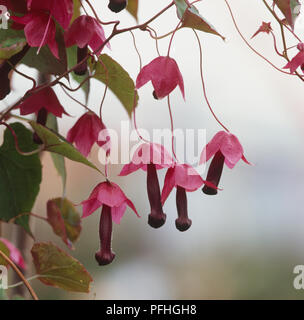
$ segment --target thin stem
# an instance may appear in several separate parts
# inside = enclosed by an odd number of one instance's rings
[[[132,35],[133,43],[134,47],[138,56],[139,62],[139,71],[141,71],[143,65],[142,60],[142,58],[136,43],[136,39],[133,32],[131,31],[130,30],[131,37]]]
[[[273,31],[271,31],[271,34],[273,38],[274,42],[274,48],[277,54],[282,57],[284,58],[285,57],[284,54],[280,53],[277,47],[276,39],[275,35]]]
[[[229,132],[229,131],[225,125],[220,121],[214,112],[209,101],[207,94],[206,89],[203,72],[203,54],[201,42],[198,36],[196,31],[193,28],[193,31],[196,37],[198,43],[200,54],[200,72],[203,89],[203,94],[210,111],[215,119],[219,124],[225,131]]]
[[[48,219],[44,217],[33,213],[29,213],[29,215],[44,221],[48,222]]]
[[[18,287],[24,284],[22,281],[15,284],[11,285],[8,286],[8,289],[10,289]],[[36,275],[33,276],[26,279],[28,282],[29,282],[33,280],[37,279],[42,276]]]
[[[262,0],[264,4],[269,11],[272,15],[275,18],[282,28],[284,27],[291,32],[296,39],[300,42],[302,42],[302,40],[295,34],[293,30],[288,27],[287,25],[283,24],[282,23],[281,19],[279,18],[275,12],[269,5],[266,0]]]
[[[146,30],[147,31],[149,32],[150,36],[154,39],[155,39],[156,50],[159,57],[160,56],[161,56],[159,48],[158,39],[156,30],[155,30],[149,26],[148,26]],[[154,32],[155,36],[155,38],[152,34],[151,31]]]
[[[149,143],[149,141],[144,138],[143,138],[138,129],[136,119],[136,92],[138,91],[134,90],[134,94],[133,109],[133,117],[134,127],[139,138],[143,141]]]
[[[289,75],[293,75],[293,74],[286,72],[277,67],[270,61],[255,49],[252,47],[243,35],[239,28],[237,24],[231,8],[227,0],[224,0],[227,6],[229,11],[235,27],[238,33],[247,46],[256,54],[264,60],[274,68],[278,71],[285,74]]]
[[[24,152],[20,149],[18,141],[18,138],[15,132],[11,126],[4,122],[0,122],[0,125],[3,125],[7,127],[13,136],[15,142],[15,146],[18,153],[24,156],[30,156],[39,153],[44,150],[44,145],[42,145],[37,149],[33,151],[29,152]]]
[[[102,120],[102,108],[105,100],[109,85],[109,75],[108,70],[106,66],[103,62],[99,56],[98,59],[98,60],[105,70],[106,76],[106,83],[103,96],[101,102],[99,112],[100,120]]]
[[[178,160],[178,159],[175,152],[174,143],[174,124],[172,112],[171,108],[170,95],[168,95],[167,99],[168,107],[170,118],[171,129],[172,141],[172,152],[176,160],[177,162]]]
[[[171,48],[172,46],[173,40],[176,33],[179,29],[180,25],[181,27],[183,17],[182,16],[181,20],[180,20],[172,34],[169,44],[168,49],[167,55],[169,58]],[[183,16],[185,15],[186,11],[185,12]]]
[[[154,36],[150,33],[151,38],[152,38],[157,41],[158,40],[164,39],[165,38],[171,35],[176,31],[178,30],[175,29],[161,36]],[[149,29],[151,29],[156,35],[156,31],[149,26],[149,27],[146,28]],[[179,31],[182,28],[178,28]],[[148,31],[150,30],[146,30]]]
[[[78,100],[68,93],[66,89],[65,90],[64,86],[60,85],[61,88],[66,95],[71,99],[80,105],[88,111],[92,111],[91,112],[93,111],[87,106]]]
[[[88,5],[92,11],[95,17],[98,22],[104,25],[114,24],[118,24],[121,22],[117,20],[116,21],[104,22],[99,19],[101,18],[99,18],[97,13],[93,6],[90,2],[89,0],[85,0]],[[78,1],[82,2],[80,0]],[[83,5],[82,6],[83,8]]]
[[[6,61],[15,72],[27,79],[33,82],[33,86],[32,89],[35,88],[36,88],[37,84],[36,85],[36,80],[33,78],[27,75],[16,69],[16,67],[8,60],[6,60]]]
[[[79,90],[85,83],[86,82],[92,78],[94,78],[94,76],[92,75],[87,76],[81,83],[80,83],[78,87],[74,88],[74,89],[67,86],[67,85],[60,81],[58,81],[58,84],[62,86],[67,90],[71,92],[74,92]]]
[[[24,284],[27,288],[31,295],[34,300],[39,300],[35,292],[27,280],[22,273],[10,258],[8,257],[0,250],[0,255],[12,268],[15,272],[20,278]]]

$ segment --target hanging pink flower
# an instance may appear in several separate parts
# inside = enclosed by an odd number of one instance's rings
[[[93,52],[99,55],[103,48],[103,45],[106,40],[105,34],[103,29],[99,22],[94,18],[86,15],[82,15],[76,19],[65,33],[65,38],[66,46],[69,47],[77,44],[77,63],[79,63],[87,56],[88,52],[88,45]],[[73,71],[78,75],[84,75],[87,71],[87,60],[83,63]],[[109,44],[106,45],[109,46]]]
[[[36,12],[31,12],[22,17],[14,16],[11,17],[12,20],[17,23],[25,26],[24,30],[27,42],[31,47],[38,47],[38,53],[44,45],[48,45],[51,51],[56,58],[59,59],[58,48],[57,43],[55,39],[56,33],[56,28],[55,23],[51,15],[48,13],[38,11]]]
[[[184,89],[184,85],[183,78],[177,64],[175,60],[167,56],[162,56],[155,59],[147,65],[143,67],[138,76],[136,82],[136,88],[138,89],[145,85],[147,82],[151,81],[154,88],[153,96],[157,99],[161,99],[168,96],[178,85],[180,89],[184,98],[185,98]]]
[[[294,73],[300,65],[303,72],[304,70],[304,43],[300,43],[297,46],[298,51],[299,49],[299,53],[289,62],[284,67],[284,69],[290,69],[290,73]]]
[[[157,169],[167,168],[173,165],[173,160],[171,156],[167,150],[161,145],[156,143],[142,143],[136,150],[134,154],[130,163],[124,166],[121,172],[120,171],[120,176],[125,176],[136,171],[140,169],[147,171],[147,189],[151,210],[148,220],[149,225],[155,228],[158,228],[165,224],[166,216],[163,211],[161,200],[160,189],[157,173]]]
[[[106,39],[104,31],[102,27],[96,19],[92,17],[86,15],[82,15],[75,20],[66,32],[65,37],[66,46],[68,47],[76,45],[80,48],[83,48],[89,45],[93,51],[98,55],[101,52],[102,48],[101,48]]]
[[[162,204],[164,204],[174,187],[177,189],[176,194],[176,200],[178,215],[178,217],[175,222],[176,224],[176,228],[181,231],[186,231],[191,227],[192,221],[188,218],[187,199],[186,192],[191,192],[195,191],[199,188],[205,183],[210,187],[216,188],[213,184],[203,180],[193,167],[187,164],[180,164],[176,163],[174,167],[169,168],[167,172],[165,177],[164,186],[162,191],[161,198]]]
[[[57,117],[61,118],[63,113],[67,114],[62,106],[59,101],[55,93],[52,88],[48,87],[42,89],[37,92],[30,95],[19,105],[15,108],[20,108],[20,115],[26,115],[34,113],[38,115],[39,111],[44,110],[53,114]]]
[[[69,25],[73,15],[73,0],[49,0],[45,1],[37,0],[27,0],[27,7],[29,11],[45,11],[49,12],[60,25],[65,29],[67,29]]]
[[[94,143],[96,142],[99,146],[104,148],[108,155],[110,152],[110,148],[109,144],[110,138],[107,130],[101,119],[93,112],[88,112],[81,116],[75,124],[69,131],[67,135],[67,140],[72,143],[75,143],[79,151],[86,157],[88,156],[91,150]]]
[[[200,164],[207,162],[212,156],[213,159],[210,165],[207,176],[207,181],[210,182],[217,187],[219,183],[223,169],[224,163],[231,169],[236,165],[238,161],[242,159],[245,163],[250,164],[249,163],[244,156],[243,148],[236,136],[232,134],[225,131],[221,131],[216,134],[203,150],[201,154],[200,160]],[[210,195],[214,195],[217,194],[217,190],[215,188],[211,188],[206,184],[203,189],[203,192]]]
[[[26,265],[21,253],[11,242],[4,238],[0,238],[0,242],[3,242],[5,246],[6,246],[10,253],[9,258],[18,266],[23,269],[26,269]]]
[[[127,205],[139,216],[133,204],[125,195],[118,185],[110,181],[106,181],[99,184],[95,187],[88,199],[82,202],[83,210],[83,218],[84,218],[90,215],[102,206],[99,231],[100,239],[100,251],[96,252],[95,258],[100,265],[105,265],[111,263],[115,257],[115,254],[111,251],[112,228],[112,221],[119,224],[125,212]]]

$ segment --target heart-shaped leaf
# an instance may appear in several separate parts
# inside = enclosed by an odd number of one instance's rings
[[[130,117],[135,106],[136,108],[139,98],[136,92],[136,102],[134,106],[134,94],[135,86],[134,82],[126,71],[122,67],[122,66],[106,54],[102,54],[99,58],[103,63],[98,62],[91,66],[92,71],[94,71],[94,78],[108,85],[109,89],[113,92],[123,105],[125,109],[128,113]]]
[[[74,205],[70,201],[65,198],[57,198],[48,201],[47,206],[47,219],[52,227],[55,234],[61,237],[64,242],[71,248],[73,248],[73,243],[78,240],[81,230],[81,221],[79,213],[76,210]]]
[[[38,154],[28,156],[24,156],[17,152],[14,139],[9,129],[6,129],[4,135],[4,142],[0,149],[0,219],[7,222],[23,213],[31,211],[39,191],[42,173],[41,174],[42,169],[40,159]],[[23,152],[29,152],[37,149],[37,145],[33,143],[32,132],[20,123],[9,124],[17,136],[19,147]],[[28,215],[23,215],[16,219],[14,223],[21,225],[30,234],[29,219]]]
[[[33,258],[35,267],[37,272],[41,277],[37,278],[44,284],[55,287],[74,292],[83,292],[88,293],[90,289],[90,283],[93,281],[91,276],[80,262],[53,244],[51,243],[36,243],[33,247],[31,251]]]

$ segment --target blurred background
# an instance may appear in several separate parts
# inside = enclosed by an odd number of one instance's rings
[[[296,265],[304,264],[304,217],[303,213],[304,173],[304,151],[303,147],[304,125],[303,83],[295,77],[282,74],[271,67],[246,47],[236,32],[224,0],[208,0],[196,4],[201,13],[226,38],[225,42],[214,35],[199,33],[203,47],[206,84],[211,104],[219,117],[240,140],[244,148],[246,156],[254,165],[249,166],[241,162],[232,170],[225,167],[221,182],[222,192],[212,198],[199,191],[188,194],[189,214],[193,224],[187,232],[181,233],[175,229],[176,210],[174,190],[165,205],[164,211],[167,215],[167,223],[157,231],[147,225],[149,206],[145,187],[146,175],[142,170],[127,177],[117,177],[122,165],[111,166],[111,179],[118,183],[135,205],[142,218],[138,219],[129,208],[120,225],[114,226],[113,247],[117,257],[110,266],[98,267],[94,257],[99,245],[98,231],[99,211],[83,221],[83,230],[75,251],[70,253],[81,261],[94,278],[91,294],[73,294],[42,285],[36,280],[32,282],[41,299],[304,299],[304,291],[293,289],[293,270]],[[209,140],[220,128],[212,117],[203,98],[199,69],[199,55],[198,48],[192,29],[179,30],[174,39],[171,56],[177,60],[185,82],[186,104],[177,89],[172,95],[172,106],[174,114],[175,127],[183,129],[206,129]],[[169,128],[170,122],[165,100],[157,101],[152,98],[152,86],[149,84],[139,90],[140,100],[137,110],[137,125],[152,132],[152,128]],[[263,22],[273,21],[272,27],[278,35],[278,45],[281,49],[277,25],[260,1],[248,1],[232,0],[230,2],[239,26],[248,40]],[[94,186],[101,181],[95,171],[67,160],[68,176],[67,197],[76,204],[88,197]],[[46,200],[61,196],[61,181],[54,168],[50,156],[43,154],[43,182],[38,200],[33,210],[37,214],[46,215]],[[111,40],[112,50],[105,50],[128,71],[133,79],[137,77],[139,66],[130,33],[126,33]],[[104,106],[104,121],[108,127],[120,131],[120,122],[128,120],[127,114],[113,94],[108,93]],[[83,112],[82,108],[63,94],[60,88],[57,92],[66,110],[72,115],[59,120],[61,133],[65,134]],[[283,67],[286,62],[274,55],[273,41],[270,35],[262,34],[250,41],[252,45],[260,51],[279,67]],[[156,57],[155,43],[146,32],[135,31],[137,45],[145,65]],[[107,8],[108,1],[92,1],[103,21],[121,18],[121,26],[129,26],[137,23],[128,13],[112,14]],[[46,223],[35,220],[32,225],[37,241],[53,241],[64,250],[68,251],[60,239],[52,235],[52,231]],[[139,22],[143,22],[171,2],[159,0],[148,1],[140,0]],[[175,28],[178,22],[175,9],[171,8],[168,12],[151,25],[162,35]],[[7,100],[7,104],[12,103],[28,89],[31,83],[15,74],[14,79],[14,92]],[[103,86],[93,81],[88,105],[97,112],[102,98]],[[161,54],[166,55],[169,38],[159,41]],[[98,148],[95,146],[89,158],[98,165]],[[299,22],[295,30],[302,36],[304,32],[303,25]],[[21,66],[23,72],[35,74],[32,69]],[[74,96],[84,102],[84,94],[80,92]],[[159,175],[162,185],[165,172],[160,170]],[[11,235],[17,232],[11,227],[6,232]],[[291,37],[288,45],[297,44]],[[108,36],[111,30],[108,26],[105,31]]]

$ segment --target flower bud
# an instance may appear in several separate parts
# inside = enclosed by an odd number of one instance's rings
[[[86,46],[83,48],[77,48],[77,64],[81,62],[87,56],[88,52],[88,47]],[[87,61],[84,62],[74,70],[74,73],[77,75],[82,76],[86,74],[88,66],[87,63]]]
[[[147,187],[149,202],[150,202],[151,212],[149,215],[148,219],[148,223],[151,227],[156,228],[158,228],[164,225],[166,221],[166,216],[163,212],[161,200],[160,188],[156,169],[155,164],[152,163],[147,165]]]
[[[192,221],[188,218],[187,199],[186,191],[183,187],[177,186],[176,195],[176,203],[177,207],[178,217],[175,222],[176,226],[176,227],[179,231],[183,232],[187,230],[191,227],[192,223]]]
[[[100,242],[100,250],[95,254],[95,258],[99,264],[100,265],[105,265],[109,264],[114,260],[115,256],[115,255],[112,251],[111,247],[112,237],[112,220],[111,207],[108,206],[104,204],[101,213],[99,230]]]
[[[159,99],[154,89],[153,93],[152,93],[155,100],[159,100]]]
[[[108,7],[110,10],[116,13],[120,12],[121,11],[126,8],[127,4],[127,0],[110,0]]]
[[[211,162],[208,172],[206,180],[211,183],[217,187],[218,187],[222,173],[224,164],[225,158],[221,151],[217,151]],[[205,185],[202,190],[205,194],[211,195],[215,195],[217,194],[217,190],[206,185]]]

